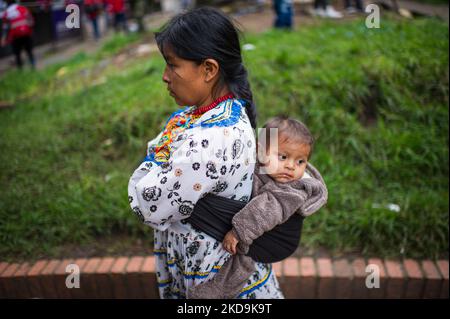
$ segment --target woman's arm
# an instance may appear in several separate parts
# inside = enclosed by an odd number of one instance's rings
[[[171,223],[184,219],[190,216],[197,201],[205,194],[213,190],[217,185],[219,181],[218,171],[222,165],[227,165],[227,162],[222,162],[205,152],[205,145],[222,144],[223,136],[218,129],[197,127],[186,132],[188,134],[186,140],[172,153],[169,161],[158,166],[150,162],[143,162],[135,171],[129,180],[128,191],[130,204],[133,210],[144,223],[159,230],[166,230]],[[214,158],[215,163],[207,159]]]

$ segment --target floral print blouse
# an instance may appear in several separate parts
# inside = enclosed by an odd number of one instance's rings
[[[248,201],[251,194],[251,189],[256,151],[255,138],[242,101],[237,99],[228,99],[200,116],[193,116],[193,107],[187,107],[183,110],[173,113],[167,122],[166,127],[157,138],[148,143],[147,156],[130,178],[128,189],[129,201],[132,209],[142,222],[158,230],[164,231],[172,224],[187,218],[192,212],[195,204],[200,198],[208,193],[244,201]],[[170,137],[170,146],[160,146]],[[170,135],[166,131],[167,126],[171,126]]]

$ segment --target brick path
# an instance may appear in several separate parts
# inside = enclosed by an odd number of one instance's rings
[[[360,299],[378,298],[390,299],[431,298],[436,299],[440,298],[449,299],[449,267],[448,260],[390,260],[354,258],[355,259],[335,258],[292,257],[272,265],[287,299],[345,299],[349,298]],[[52,260],[40,260],[33,263],[12,263],[0,262],[0,298],[158,298],[156,281],[154,256],[136,256],[134,257],[113,257]],[[66,289],[66,277],[71,271],[66,272],[66,267],[70,264],[76,264],[80,271],[80,288]],[[379,273],[379,288],[366,288],[367,275]],[[368,280],[375,285],[377,280]]]

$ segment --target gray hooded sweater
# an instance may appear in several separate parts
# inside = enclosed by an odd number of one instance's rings
[[[268,175],[263,173],[264,168],[257,163],[255,167],[252,195],[252,199],[244,208],[234,215],[232,222],[233,226],[231,230],[239,241],[237,248],[237,254],[230,257],[223,265],[217,274],[209,280],[188,289],[187,294],[187,299],[229,299],[236,298],[255,269],[254,261],[246,255],[252,242],[266,232],[288,220],[293,214],[297,213],[306,217],[316,212],[327,202],[328,192],[324,181],[318,170],[309,163],[307,164],[306,173],[301,179],[287,183],[279,183],[275,181]]]

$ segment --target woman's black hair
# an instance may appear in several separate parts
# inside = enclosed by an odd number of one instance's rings
[[[253,128],[256,128],[256,107],[253,101],[253,97],[248,78],[248,74],[246,69],[242,63],[242,59],[239,38],[239,29],[236,28],[230,18],[218,9],[207,7],[201,7],[179,14],[171,19],[160,31],[155,33],[155,39],[160,50],[164,57],[164,48],[167,44],[179,58],[195,62],[199,65],[205,60],[209,58],[215,59],[219,64],[220,75],[219,80],[213,90],[213,98],[218,98],[216,94],[226,83],[236,98],[244,100],[247,114]]]

